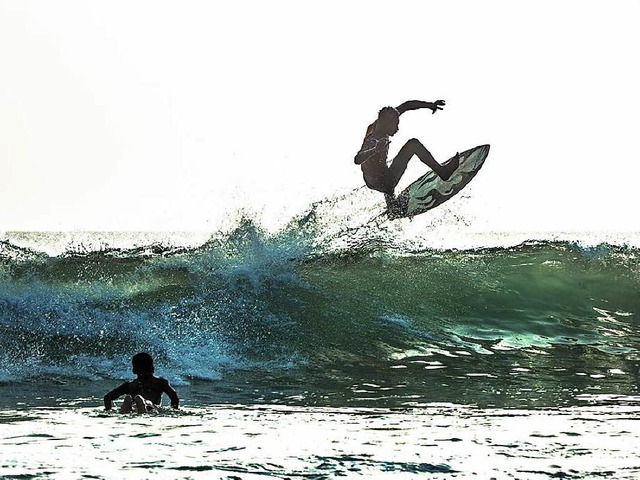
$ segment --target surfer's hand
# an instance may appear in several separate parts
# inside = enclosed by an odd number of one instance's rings
[[[445,101],[443,100],[437,100],[437,101],[433,103],[431,108],[432,110],[432,114],[433,114],[438,110],[442,110],[445,105]]]

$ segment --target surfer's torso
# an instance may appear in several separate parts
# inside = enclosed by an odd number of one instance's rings
[[[369,188],[380,191],[385,191],[389,190],[386,180],[388,172],[387,160],[389,149],[390,140],[389,135],[379,133],[376,128],[377,122],[373,122],[367,129],[362,146],[355,159],[356,163],[360,164],[363,174],[365,182]]]
[[[390,140],[389,139],[389,135],[378,133],[376,127],[377,122],[373,122],[367,129],[361,149],[356,156],[357,162],[361,164],[361,169],[365,170],[367,164],[370,160],[381,159],[386,162],[388,154]]]

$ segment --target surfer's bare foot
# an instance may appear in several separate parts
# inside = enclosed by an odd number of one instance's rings
[[[147,412],[147,409],[145,400],[142,396],[138,395],[137,394],[133,400],[136,406],[136,409],[137,413],[142,413]]]

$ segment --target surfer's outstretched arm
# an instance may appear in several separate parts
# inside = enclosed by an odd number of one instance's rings
[[[399,114],[403,113],[410,110],[414,110],[422,108],[428,108],[432,110],[432,113],[434,113],[438,110],[442,110],[445,104],[445,100],[438,100],[435,102],[428,102],[416,100],[412,100],[403,103],[396,108]]]

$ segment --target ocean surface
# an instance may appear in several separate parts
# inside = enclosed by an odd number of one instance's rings
[[[638,418],[640,371],[640,254],[634,234],[527,234],[467,233],[463,219],[389,222],[372,208],[356,215],[358,203],[347,197],[316,204],[275,230],[267,230],[253,216],[239,213],[227,227],[216,232],[176,233],[5,232],[0,238],[0,425],[28,429],[20,435],[3,438],[5,447],[18,445],[10,438],[44,442],[41,432],[51,427],[55,438],[72,439],[51,426],[111,421],[116,431],[122,420],[99,413],[103,394],[131,376],[130,357],[142,350],[154,355],[157,374],[170,380],[180,395],[186,417],[170,415],[159,422],[172,425],[193,422],[201,427],[193,441],[202,442],[203,422],[222,428],[206,411],[232,412],[241,432],[271,428],[258,420],[238,421],[265,407],[264,418],[292,419],[300,429],[315,415],[329,423],[338,414],[356,423],[367,417],[373,433],[386,428],[384,418],[406,414],[407,425],[419,425],[442,404],[441,418],[452,425],[447,439],[464,437],[453,423],[494,412],[530,420],[543,412],[568,415],[576,409],[604,409],[607,416],[631,407],[631,418]],[[417,459],[418,447],[400,467],[375,451],[359,457],[347,452],[310,453],[314,467],[275,466],[218,468],[219,478],[286,477],[324,478],[368,473],[454,476],[462,471],[450,458],[435,462]],[[64,473],[64,465],[30,467],[20,462],[21,449],[1,466],[13,475],[53,476]],[[183,466],[189,475],[210,470],[180,464],[165,472],[169,479]],[[384,439],[364,436],[356,445],[376,445]],[[126,472],[114,457],[109,460],[122,479]],[[164,467],[140,462],[143,467],[158,474]],[[638,439],[637,421],[626,432]],[[341,421],[334,421],[332,428],[340,435]],[[632,479],[638,467],[625,466]],[[88,469],[84,475],[108,478]],[[550,476],[569,469],[547,469]],[[614,469],[620,479],[626,472]]]

